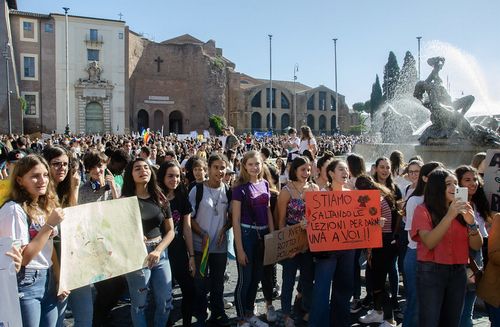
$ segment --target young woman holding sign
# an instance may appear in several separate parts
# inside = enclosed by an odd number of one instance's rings
[[[109,200],[120,198],[120,188],[115,182],[112,174],[107,168],[107,163],[108,157],[103,153],[96,150],[93,150],[86,153],[83,158],[83,163],[89,179],[79,187],[78,194],[78,205]],[[68,298],[68,303],[72,310],[76,327],[91,327],[93,323],[94,309],[94,298],[91,285],[87,285],[82,287],[72,290]],[[64,313],[60,311],[60,316],[58,326],[63,326]],[[94,287],[97,291],[96,299],[102,297],[102,293],[99,292],[99,287]],[[60,157],[57,161],[60,165],[64,165]],[[98,283],[108,284],[110,282],[106,280]]]
[[[145,268],[126,274],[131,300],[130,308],[133,325],[137,327],[147,327],[146,315],[148,294],[149,289],[153,290],[155,303],[154,322],[154,327],[162,327],[166,326],[172,306],[172,278],[167,248],[174,238],[173,220],[168,202],[158,186],[155,174],[146,160],[142,158],[137,158],[127,165],[124,174],[124,181],[122,193],[124,197],[138,196],[140,212],[144,236],[144,240],[148,254],[145,261],[147,265]]]
[[[270,207],[270,192],[269,183],[263,179],[263,163],[259,153],[255,151],[250,151],[243,156],[240,175],[232,194],[232,221],[234,233],[238,273],[238,279],[234,295],[236,308],[239,321],[238,326],[249,326],[262,327],[269,326],[254,315],[254,307],[258,284],[262,279],[264,251],[264,236],[273,230],[273,219]]]
[[[385,289],[385,283],[387,276],[396,263],[397,253],[396,238],[395,240],[396,223],[400,216],[396,205],[396,201],[392,193],[386,187],[375,182],[370,176],[365,175],[359,177],[356,181],[356,189],[361,190],[379,190],[381,193],[381,216],[384,220],[382,231],[383,248],[368,249],[368,263],[371,267],[372,273],[374,309],[367,312],[367,314],[359,318],[360,322],[368,324],[373,323],[382,323],[382,326],[395,326],[393,314],[393,306]]]
[[[17,275],[18,281],[18,288],[23,326],[27,327],[50,326],[55,326],[58,318],[57,301],[56,293],[57,289],[52,267],[53,245],[53,239],[57,234],[56,226],[64,219],[64,212],[58,207],[57,198],[52,183],[49,177],[49,166],[43,158],[37,155],[29,155],[19,160],[16,164],[11,177],[12,183],[10,195],[11,200],[3,205],[0,211],[0,237],[7,237],[21,241],[22,255],[22,267]]]
[[[319,254],[315,259],[315,281],[313,291],[313,299],[311,309],[310,326],[336,326],[334,327],[350,326],[350,306],[349,302],[353,291],[354,257],[355,250],[338,250],[340,251],[324,252]],[[346,186],[349,180],[349,171],[346,163],[341,160],[334,160],[326,167],[326,172],[330,185],[325,191],[350,191]],[[329,291],[333,285],[333,291]]]
[[[300,156],[295,158],[292,162],[289,173],[289,181],[279,194],[278,201],[279,229],[283,228],[288,225],[294,225],[300,223],[305,223],[305,198],[304,193],[308,191],[318,191],[319,189],[316,184],[309,182],[311,174],[311,164],[307,158]],[[281,300],[282,311],[284,315],[285,323],[285,327],[294,327],[294,321],[290,316],[292,295],[297,269],[300,269],[300,282],[302,286],[302,302],[303,308],[307,313],[310,308],[313,284],[313,260],[310,252],[296,254],[293,258],[283,260],[283,278]],[[308,313],[303,318],[308,319]]]

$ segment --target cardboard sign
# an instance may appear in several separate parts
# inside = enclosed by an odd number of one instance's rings
[[[490,210],[496,212],[500,212],[500,149],[491,149],[487,151],[487,155],[485,160],[486,164],[484,175],[484,189],[490,206]]]
[[[269,265],[278,262],[287,258],[292,254],[306,251],[308,247],[306,231],[298,223],[297,225],[289,226],[269,234],[265,235],[265,246],[264,265]]]
[[[364,190],[362,191],[309,192],[305,192],[306,198],[306,209],[307,231],[309,246],[311,252],[353,249],[362,248],[374,248],[382,246],[382,229],[378,222],[381,216],[380,201],[380,192],[377,190]]]
[[[67,208],[64,209],[65,218],[61,225],[61,265],[59,293],[65,290],[71,290],[100,281],[141,269],[144,265],[148,254],[145,246],[139,206],[137,197],[128,197],[114,200],[95,202]]]

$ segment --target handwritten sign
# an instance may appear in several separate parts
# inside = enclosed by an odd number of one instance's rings
[[[380,200],[380,192],[376,190],[362,191],[306,192],[306,209],[307,231],[309,246],[311,252],[353,249],[362,248],[373,248],[382,246],[382,230],[379,224],[379,218],[381,217]]]
[[[500,212],[500,150],[496,149],[491,149],[487,151],[487,155],[485,160],[486,164],[484,174],[484,189],[490,206],[490,210],[496,212]]]
[[[127,197],[114,200],[89,203],[64,209],[66,219],[61,224],[61,265],[59,293],[65,290],[71,290],[100,281],[141,269],[148,254],[145,246],[139,205],[137,197]]]
[[[297,225],[289,226],[269,234],[265,235],[265,246],[264,265],[269,265],[278,262],[287,258],[292,254],[306,251],[308,247],[307,236],[306,231],[298,223]]]

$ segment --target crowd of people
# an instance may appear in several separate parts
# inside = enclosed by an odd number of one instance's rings
[[[52,135],[47,138],[4,135],[0,147],[0,236],[13,238],[13,248],[5,254],[12,258],[16,270],[23,326],[63,326],[66,308],[71,307],[75,326],[102,326],[109,322],[109,312],[126,293],[129,297],[131,319],[134,326],[169,326],[171,321],[173,279],[179,285],[182,295],[182,326],[229,325],[265,327],[279,319],[273,300],[280,295],[281,313],[286,327],[295,327],[293,307],[300,313],[299,320],[310,326],[351,326],[351,314],[368,309],[359,319],[360,323],[394,327],[402,319],[402,326],[471,326],[477,294],[483,299],[492,326],[500,326],[500,216],[491,211],[483,187],[484,153],[477,154],[473,160],[452,170],[437,161],[425,162],[418,156],[405,161],[400,151],[381,155],[367,172],[364,158],[351,152],[354,143],[371,142],[368,138],[342,135],[315,137],[308,126],[302,126],[299,134],[293,127],[286,135],[257,139],[250,135],[236,136],[232,127],[224,128],[224,138],[179,139],[176,135],[154,137],[106,135]],[[148,253],[143,269],[58,294],[60,239],[74,236],[61,234],[58,226],[65,218],[63,208],[132,196],[138,197],[145,246]],[[381,248],[297,253],[282,261],[282,278],[278,281],[277,264],[264,265],[264,238],[268,233],[296,224],[307,227],[305,193],[327,191],[348,192],[352,190],[378,190],[380,194],[380,221],[383,243]],[[225,290],[226,267],[233,252],[238,273],[236,289]],[[233,291],[237,317],[231,319],[225,313],[224,291]],[[256,312],[255,304],[260,283],[266,305],[265,319]],[[455,198],[456,186],[467,187],[468,199]],[[402,275],[406,308],[400,308],[399,283]],[[361,271],[365,268],[366,297],[361,299]],[[484,272],[481,282],[476,268]]]
[[[315,137],[317,149],[316,155],[320,156],[327,151],[331,152],[335,155],[344,155],[351,152],[355,144],[361,144],[374,143],[377,139],[376,137],[365,135],[353,135],[336,134],[332,135],[323,135]],[[291,129],[288,134],[282,135],[265,136],[257,139],[258,142],[263,144],[270,149],[271,153],[274,157],[286,156],[289,152],[283,148],[283,144],[289,142],[291,137],[297,137],[295,129]],[[251,144],[253,139],[251,135],[247,135],[244,139],[246,144]]]

